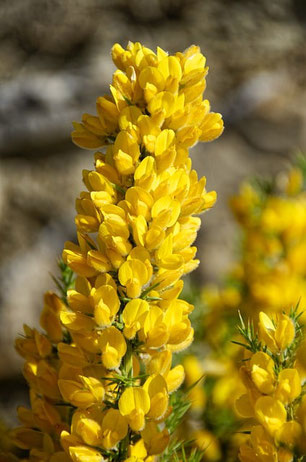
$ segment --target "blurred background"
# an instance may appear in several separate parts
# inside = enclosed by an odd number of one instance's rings
[[[36,325],[44,291],[55,288],[49,273],[56,274],[56,259],[60,254],[65,240],[74,239],[74,201],[82,188],[81,169],[92,167],[92,154],[75,147],[70,140],[71,120],[80,120],[83,112],[95,113],[95,98],[107,92],[114,68],[110,56],[110,49],[116,41],[125,47],[129,40],[138,41],[154,49],[159,46],[170,52],[183,50],[192,44],[200,45],[210,67],[207,83],[206,97],[211,101],[212,111],[223,113],[226,129],[221,138],[211,144],[200,144],[193,149],[194,167],[207,178],[208,189],[218,190],[218,203],[205,217],[198,241],[201,266],[192,276],[200,284],[221,280],[223,274],[235,257],[234,236],[237,231],[227,205],[229,197],[236,192],[242,180],[250,176],[275,174],[284,168],[297,150],[306,150],[306,3],[302,0],[28,0],[1,0],[0,5],[0,306],[0,385],[2,412],[14,416],[15,401],[22,402],[25,398],[25,387],[19,370],[21,363],[14,350],[13,342],[23,323]]]

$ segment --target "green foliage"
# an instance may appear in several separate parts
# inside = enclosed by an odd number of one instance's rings
[[[66,305],[67,303],[67,291],[70,289],[74,288],[75,280],[75,275],[73,271],[64,263],[62,259],[58,260],[58,265],[61,275],[60,277],[56,277],[52,275],[51,276],[57,287],[60,293],[61,297],[61,298]]]
[[[258,340],[258,336],[255,332],[254,326],[252,322],[249,320],[247,326],[245,324],[240,312],[238,312],[240,320],[241,325],[239,327],[238,325],[238,330],[241,336],[242,336],[246,343],[244,343],[237,341],[232,341],[232,343],[239,345],[247,349],[253,353],[257,353],[256,352],[261,350],[262,349],[260,341]]]
[[[172,408],[172,412],[166,420],[166,426],[171,435],[175,431],[182,421],[183,418],[189,409],[191,405],[190,400],[189,402],[185,392],[179,390],[172,394],[170,398],[170,404]]]

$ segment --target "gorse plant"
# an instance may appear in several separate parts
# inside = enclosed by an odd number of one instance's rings
[[[262,311],[259,316],[258,334],[254,329],[245,327],[243,323],[240,329],[245,341],[246,354],[244,364],[240,369],[241,374],[246,391],[236,402],[236,409],[242,417],[255,419],[255,423],[251,424],[250,436],[247,442],[241,446],[239,456],[240,462],[256,462],[275,461],[280,462],[301,461],[305,460],[306,447],[305,443],[306,431],[306,389],[303,377],[303,370],[297,359],[296,352],[302,340],[301,327],[299,323],[300,313],[295,309],[290,312],[290,316],[284,314],[279,314],[274,318],[270,318]]]
[[[76,222],[78,243],[66,242],[60,265],[62,274],[57,283],[60,293],[47,292],[40,322],[45,334],[25,325],[23,337],[16,341],[17,351],[25,358],[24,375],[30,386],[31,409],[19,408],[18,413],[22,426],[11,432],[14,443],[26,452],[22,460],[54,462],[153,461],[156,455],[165,453],[163,460],[187,460],[184,445],[171,442],[172,451],[166,450],[172,433],[186,409],[172,399],[173,412],[168,398],[181,384],[184,378],[183,365],[172,366],[172,354],[188,347],[193,339],[193,330],[188,316],[193,309],[192,305],[178,298],[183,288],[181,277],[197,267],[196,248],[192,246],[200,225],[197,215],[213,207],[217,194],[205,191],[205,177],[199,180],[191,165],[188,149],[198,141],[210,141],[222,134],[223,126],[220,114],[211,113],[209,102],[202,99],[207,71],[204,57],[196,45],[171,57],[159,47],[156,53],[138,43],[129,43],[127,50],[116,44],[111,53],[117,69],[114,74],[110,94],[97,99],[97,116],[84,114],[82,122],[74,124],[73,141],[83,148],[95,150],[95,170],[82,172],[86,189],[76,201]],[[190,461],[198,461],[200,457],[194,450],[190,455]]]
[[[296,314],[299,318],[300,327],[290,348],[291,365],[288,361],[286,368],[293,368],[298,362],[301,379],[306,380],[306,340],[301,339],[305,322],[306,270],[306,157],[300,153],[287,172],[283,172],[273,179],[257,178],[243,183],[238,194],[231,199],[230,204],[236,220],[240,227],[239,257],[226,276],[223,284],[219,287],[208,285],[201,290],[193,286],[185,297],[198,308],[193,313],[202,313],[197,320],[197,328],[195,332],[195,341],[190,349],[194,356],[189,356],[184,359],[185,372],[187,385],[195,381],[201,375],[205,374],[205,380],[193,389],[190,423],[186,427],[188,438],[193,439],[198,447],[206,449],[203,460],[236,462],[238,449],[245,437],[243,431],[248,430],[246,421],[238,415],[235,404],[237,398],[245,392],[245,387],[239,373],[239,368],[243,359],[243,345],[253,353],[257,351],[259,345],[251,323],[236,331],[240,313],[244,319],[251,319],[256,327],[261,310],[273,318],[284,311],[291,318],[293,307],[297,307]],[[246,342],[246,336],[252,342]]]

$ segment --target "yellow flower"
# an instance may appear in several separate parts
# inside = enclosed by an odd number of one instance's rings
[[[272,352],[283,350],[291,344],[295,335],[295,330],[294,325],[292,321],[287,315],[281,314],[277,320],[275,326],[271,319],[262,311],[259,316],[259,337],[268,347]]]
[[[128,429],[128,424],[126,420],[117,409],[108,409],[103,418],[101,426],[102,434],[102,444],[104,448],[108,450],[114,448],[120,440],[121,441],[127,435]]]
[[[278,429],[285,423],[287,417],[287,413],[285,408],[283,404],[279,401],[269,396],[264,396],[259,398],[256,402],[255,407],[255,415],[258,420],[267,430],[273,436]]]
[[[69,454],[73,462],[102,462],[105,460],[100,452],[87,446],[71,446],[69,449]]]
[[[132,259],[123,263],[120,267],[118,276],[121,284],[126,287],[127,296],[133,298],[139,297],[142,291],[142,287],[149,282],[151,276],[147,269],[146,265],[142,261],[138,259]]]
[[[166,428],[160,431],[157,426],[154,422],[147,422],[145,429],[140,433],[144,441],[147,452],[149,455],[153,455],[160,454],[164,451],[167,446],[169,442],[170,436],[168,431]]]
[[[276,398],[279,399],[282,403],[286,404],[290,403],[296,399],[300,395],[301,391],[301,380],[298,371],[295,369],[283,369],[278,376],[278,385],[275,394]]]
[[[266,394],[270,394],[274,389],[275,376],[274,371],[274,363],[272,359],[266,353],[260,352],[256,352],[251,358],[250,363],[252,380],[260,392]]]
[[[302,434],[302,428],[300,424],[298,422],[294,421],[288,421],[283,424],[277,432],[276,431],[275,437],[277,441],[292,449],[295,445],[296,446],[298,441]]]
[[[69,402],[75,406],[82,409],[90,406],[95,403],[102,403],[104,396],[104,388],[99,380],[93,377],[87,377],[79,376],[80,381],[78,382],[73,380],[61,379],[57,382],[61,393],[65,401]]]
[[[121,396],[119,402],[119,410],[122,416],[126,416],[129,424],[132,430],[136,431],[140,431],[144,428],[145,422],[145,415],[149,412],[150,408],[150,397],[148,393],[144,388],[140,387],[130,387],[125,390]]]
[[[164,416],[168,408],[168,392],[166,380],[164,379],[162,375],[158,374],[159,375],[151,375],[146,381],[143,386],[144,390],[146,390],[149,396],[150,400],[150,409],[147,415],[149,419],[150,418],[154,420],[161,420]]]
[[[128,449],[128,453],[131,458],[142,459],[144,459],[147,455],[147,451],[145,447],[144,441],[143,439],[139,439],[134,445],[130,445]]]
[[[51,292],[46,292],[44,299],[44,307],[41,314],[40,319],[40,324],[42,328],[46,331],[48,336],[52,342],[57,343],[62,340],[63,334],[59,317],[60,312],[64,309],[64,304],[60,298],[56,294]]]
[[[120,302],[116,290],[110,285],[103,285],[94,291],[92,295],[94,302],[95,307],[94,310],[94,316],[96,323],[100,326],[107,326],[111,324],[120,307]]]
[[[108,369],[114,369],[120,366],[122,357],[125,355],[127,347],[124,337],[119,330],[112,326],[107,328],[103,330],[99,339],[99,345],[101,349],[102,355],[102,361],[104,366]]]
[[[144,300],[138,299],[134,299],[126,304],[124,309],[122,313],[122,319],[124,323],[124,334],[127,339],[131,339],[135,337],[136,333],[143,327],[146,316],[149,310],[149,304]]]

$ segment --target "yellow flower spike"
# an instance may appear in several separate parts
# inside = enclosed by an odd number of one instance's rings
[[[126,342],[123,335],[119,330],[112,326],[107,328],[103,330],[99,339],[99,345],[101,349],[102,355],[102,362],[104,366],[108,369],[116,369],[120,365],[122,357],[125,355],[127,349]]]
[[[252,380],[258,389],[261,393],[268,394],[272,393],[275,387],[275,382],[274,363],[270,356],[265,353],[261,352],[256,352],[251,358],[250,363]]]
[[[134,338],[137,332],[142,328],[147,314],[149,310],[149,304],[144,300],[139,299],[135,299],[127,303],[122,313],[122,319],[124,323],[124,328],[123,332],[126,338],[130,339]]]
[[[121,396],[118,404],[121,415],[126,417],[128,421],[130,428],[135,431],[140,431],[144,429],[145,423],[145,415],[149,412],[150,408],[150,398],[148,392],[144,388],[140,387],[130,387],[123,392]]]
[[[276,352],[284,349],[291,344],[295,335],[295,330],[294,325],[292,321],[289,317],[284,314],[280,315],[276,322],[276,327],[270,318],[262,311],[259,315],[259,337],[268,347],[272,352]]]
[[[194,338],[189,316],[194,307],[178,298],[183,286],[180,277],[197,267],[195,241],[200,221],[191,215],[202,213],[214,204],[215,194],[205,190],[205,178],[199,179],[192,166],[188,148],[202,138],[209,141],[222,132],[222,122],[219,115],[211,113],[209,102],[202,100],[207,70],[205,60],[197,46],[172,56],[158,48],[156,53],[140,44],[130,42],[125,49],[116,43],[112,51],[113,60],[118,68],[114,73],[109,94],[96,98],[96,114],[84,114],[81,123],[74,123],[73,141],[82,147],[102,150],[94,153],[94,169],[82,171],[86,189],[76,199],[76,223],[78,243],[67,242],[63,251],[61,299],[52,293],[47,294],[40,322],[45,335],[26,326],[25,338],[17,340],[17,351],[26,358],[24,374],[30,386],[31,410],[18,410],[25,429],[19,432],[21,444],[29,450],[28,459],[32,462],[99,462],[110,459],[128,459],[132,462],[153,462],[169,443],[169,433],[166,428],[167,418],[172,413],[168,394],[178,388],[184,379],[183,365],[171,367],[172,353],[187,347]],[[296,256],[291,255],[292,263],[302,265]],[[143,378],[144,367],[149,377]]]
[[[286,410],[284,406],[280,401],[269,396],[264,396],[259,398],[256,402],[255,407],[255,415],[258,420],[266,429],[273,436],[277,430],[284,424],[286,420],[287,414]]]
[[[149,377],[146,381],[143,387],[148,393],[150,398],[150,410],[147,415],[147,417],[156,420],[161,420],[164,416],[168,408],[168,404],[169,402],[167,384],[165,380],[162,375],[158,374],[157,375]]]
[[[157,426],[154,422],[146,422],[145,429],[141,433],[142,438],[143,438],[148,455],[157,455],[162,453],[166,448],[169,442],[170,437],[169,433],[167,429],[159,430]]]
[[[116,409],[108,409],[103,418],[101,426],[102,430],[102,446],[107,450],[115,448],[118,443],[127,435],[128,429],[128,424],[126,418]]]
[[[283,403],[286,404],[290,403],[296,399],[300,395],[302,390],[301,383],[301,379],[297,370],[295,369],[283,369],[278,376],[278,384],[277,388],[275,392],[275,397]]]
[[[103,285],[97,289],[93,289],[91,294],[95,306],[94,311],[94,318],[96,322],[99,326],[109,326],[112,322],[120,307],[120,302],[118,297],[117,292],[112,286],[108,285]]]

